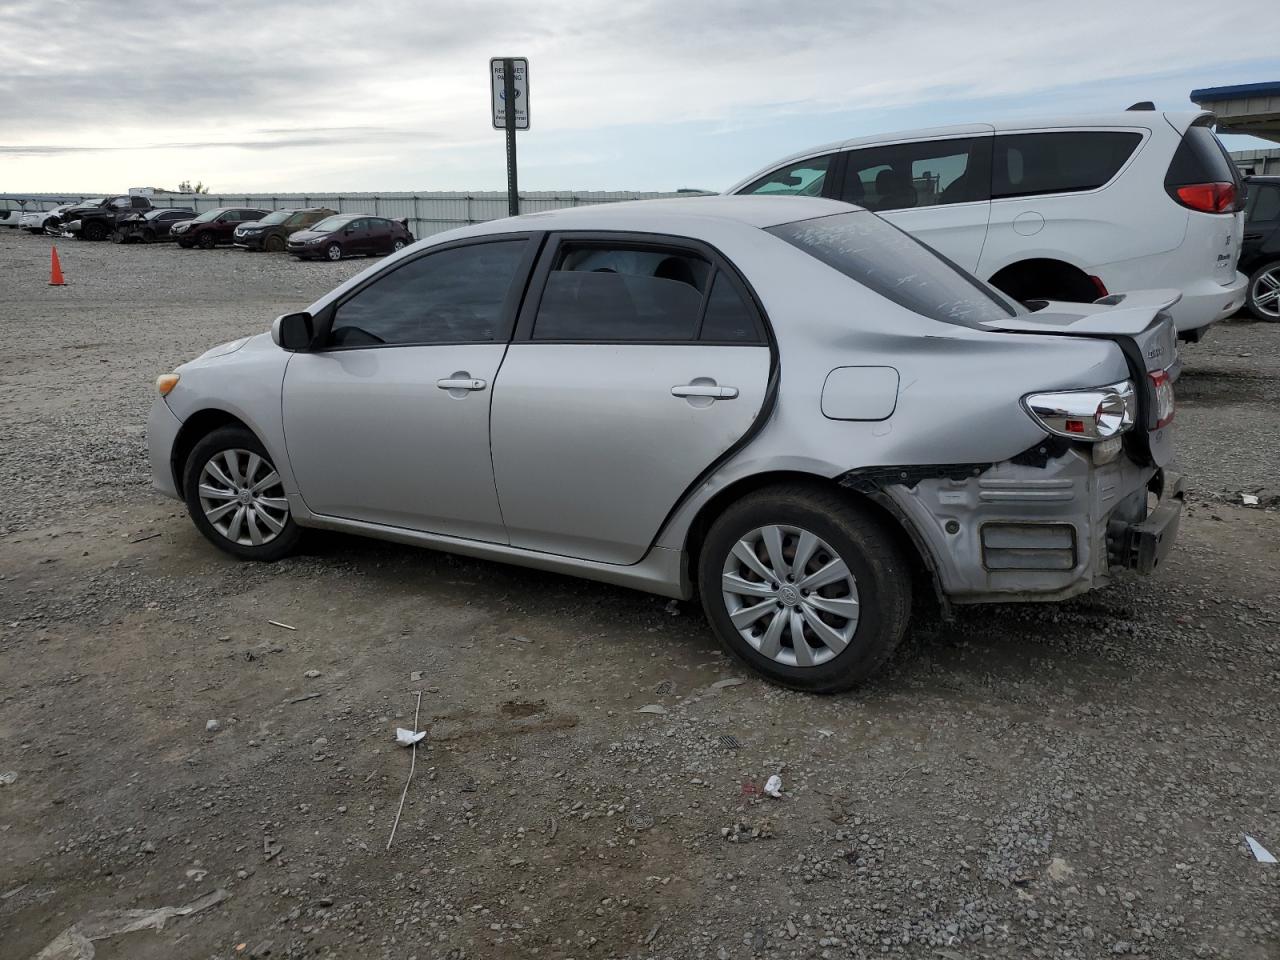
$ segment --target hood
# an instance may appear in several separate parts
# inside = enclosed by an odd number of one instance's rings
[[[309,229],[305,229],[293,233],[288,237],[289,241],[301,243],[311,240],[331,236],[331,231],[317,231]]]
[[[245,336],[210,348],[192,360],[175,368],[179,372],[191,367],[205,364],[210,361],[226,357],[239,351],[252,341],[265,336],[269,341],[269,334],[260,334],[253,336]]]
[[[193,219],[181,220],[172,223],[170,227],[170,233],[179,233],[183,232],[191,226],[194,221],[194,217]]]

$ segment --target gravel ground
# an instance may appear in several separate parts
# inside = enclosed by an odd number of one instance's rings
[[[855,694],[823,699],[777,690],[743,674],[720,654],[694,606],[558,576],[338,536],[315,536],[303,556],[271,566],[237,564],[204,543],[177,504],[149,492],[142,431],[154,376],[215,343],[260,330],[366,264],[300,264],[278,256],[63,242],[68,288],[47,287],[48,240],[0,231],[0,543],[0,957],[24,960],[97,911],[178,906],[221,888],[230,898],[163,927],[97,941],[99,960],[254,956],[396,958],[981,958],[1206,957],[1252,960],[1280,956],[1279,868],[1254,861],[1244,834],[1280,853],[1277,702],[1280,436],[1275,429],[1280,327],[1230,321],[1186,352],[1177,429],[1191,494],[1178,549],[1159,574],[1062,605],[965,609],[953,625],[921,621],[886,674]],[[394,726],[411,726],[418,690],[427,738],[393,846],[385,848],[409,767],[409,752],[392,744]],[[782,799],[761,798],[758,787],[775,772],[784,782]],[[1260,492],[1261,508],[1240,507],[1240,492]]]

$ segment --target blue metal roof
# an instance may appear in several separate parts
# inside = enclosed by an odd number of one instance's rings
[[[1226,100],[1252,96],[1280,96],[1280,81],[1272,81],[1197,89],[1191,92],[1190,99],[1196,103]]]

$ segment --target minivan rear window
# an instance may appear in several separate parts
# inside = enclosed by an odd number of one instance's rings
[[[1211,129],[1203,123],[1196,123],[1188,129],[1173,157],[1165,179],[1165,184],[1167,188],[1199,183],[1225,182],[1240,185],[1238,170]]]
[[[1142,138],[1140,133],[1121,131],[1066,131],[1060,132],[1000,135],[996,136],[993,156],[992,199],[1093,190],[1102,186],[1112,179],[1136,149]]]
[[[916,239],[869,211],[858,211],[778,225],[767,230],[857,282],[905,308],[935,320],[975,328],[1013,316],[1017,312],[996,293]]]

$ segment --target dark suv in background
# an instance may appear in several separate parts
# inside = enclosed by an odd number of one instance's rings
[[[1280,176],[1254,176],[1245,179],[1247,194],[1245,210],[1245,227],[1238,269],[1248,277],[1247,305],[1251,313],[1260,320],[1280,323]]]
[[[63,212],[56,223],[46,222],[46,232],[63,232],[90,241],[104,240],[114,232],[117,221],[120,217],[153,209],[150,200],[144,196],[125,195],[121,196],[85,200]]]
[[[250,208],[215,208],[189,220],[179,222],[171,227],[171,233],[181,247],[188,248],[199,246],[204,249],[211,249],[220,244],[233,243],[235,229],[242,223],[259,221],[266,216],[270,211]]]
[[[249,250],[265,250],[273,252],[284,252],[289,235],[298,231],[305,230],[323,219],[335,215],[336,211],[326,208],[308,208],[304,209],[282,209],[274,211],[256,222],[243,223],[235,228],[233,245]]]

